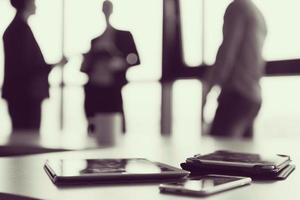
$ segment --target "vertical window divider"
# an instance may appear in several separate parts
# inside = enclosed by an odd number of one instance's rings
[[[61,90],[60,99],[59,109],[60,111],[60,127],[61,131],[63,131],[64,125],[64,89],[65,85],[64,78],[64,65],[60,65],[61,71],[61,75],[60,92]],[[62,16],[62,25],[61,30],[62,38],[61,42],[62,58],[64,58],[65,54],[65,0],[62,0],[62,10],[61,8]]]
[[[205,65],[205,0],[202,0],[202,65]]]

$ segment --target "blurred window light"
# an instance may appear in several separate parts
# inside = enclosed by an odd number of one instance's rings
[[[268,34],[266,40],[263,54],[267,61],[298,59],[300,58],[300,26],[296,26],[299,22],[300,16],[299,7],[300,9],[300,0],[287,0],[283,1],[265,0],[264,1],[258,0],[253,0],[254,2],[264,15],[268,29]],[[206,0],[205,3],[205,42],[205,63],[210,64],[214,63],[216,54],[219,46],[222,41],[222,32],[223,16],[226,8],[232,0]]]
[[[184,62],[187,66],[192,67],[196,67],[202,64],[203,59],[202,52],[202,43],[203,33],[202,22],[203,10],[202,8],[203,0],[180,0],[181,25],[181,30],[183,46],[183,54]]]

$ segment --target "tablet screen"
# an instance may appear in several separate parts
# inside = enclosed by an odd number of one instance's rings
[[[133,158],[131,159],[81,159],[49,160],[47,161],[46,166],[48,168],[58,176],[70,177],[79,176],[92,176],[96,175],[97,176],[113,174],[118,174],[122,175],[131,174],[155,174],[179,172],[181,173],[185,171],[160,163],[153,162],[146,159],[140,158]]]

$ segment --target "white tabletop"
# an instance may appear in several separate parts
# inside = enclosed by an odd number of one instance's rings
[[[123,199],[147,199],[151,200],[170,199],[193,199],[193,197],[186,197],[159,193],[158,187],[158,183],[139,184],[103,185],[60,187],[54,185],[44,171],[43,166],[46,159],[53,158],[121,158],[144,157],[151,160],[162,162],[178,167],[186,158],[197,153],[207,153],[216,150],[222,149],[252,152],[277,153],[287,154],[291,155],[294,164],[300,167],[300,155],[298,154],[300,143],[299,139],[276,139],[245,141],[235,140],[218,140],[207,137],[189,138],[184,136],[180,137],[168,137],[140,135],[133,135],[127,134],[116,146],[93,150],[60,152],[58,153],[48,153],[28,156],[0,158],[0,193],[7,193],[45,199],[114,199],[118,200]],[[300,197],[300,176],[297,168],[285,181],[254,181],[251,185],[231,190],[207,197],[207,199],[226,199],[230,200],[239,199],[293,199]]]

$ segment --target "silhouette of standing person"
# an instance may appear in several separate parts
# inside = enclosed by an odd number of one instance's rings
[[[39,129],[41,117],[41,104],[43,100],[49,96],[49,92],[48,75],[52,66],[46,63],[40,49],[28,24],[27,23],[28,18],[35,13],[36,8],[34,0],[11,0],[11,4],[16,10],[16,14],[13,20],[6,30],[3,37],[5,60],[4,79],[2,95],[7,102],[9,111],[12,121],[13,130],[34,129]]]
[[[132,34],[128,31],[117,30],[110,24],[109,19],[113,11],[113,4],[108,0],[103,1],[103,12],[105,16],[106,24],[106,30],[99,36],[91,41],[91,50],[84,56],[84,62],[83,60],[81,71],[87,73],[89,80],[85,87],[85,110],[87,118],[89,119],[93,117],[98,113],[121,113],[123,120],[123,130],[125,133],[125,120],[123,108],[123,104],[121,91],[123,86],[127,83],[126,76],[126,72],[129,67],[140,64],[139,57]]]
[[[262,14],[251,0],[234,0],[227,8],[224,16],[223,33],[223,41],[218,51],[215,64],[208,72],[204,78],[203,95],[203,104],[205,104],[207,95],[214,85],[220,85],[221,91],[218,100],[219,104],[210,130],[210,135],[223,136],[253,137],[253,127],[254,121],[260,109],[262,100],[261,93],[261,88],[259,82],[264,73],[265,63],[262,56],[262,50],[266,35],[267,30],[264,18]]]

